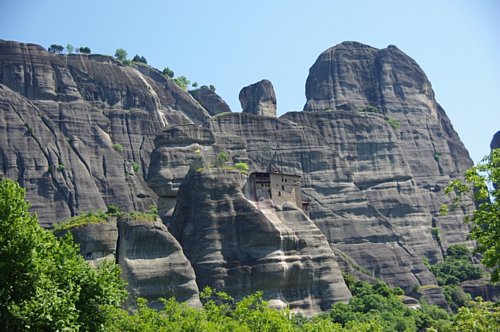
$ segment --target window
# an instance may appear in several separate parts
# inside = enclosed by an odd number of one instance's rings
[[[282,185],[282,189],[284,192],[285,188],[285,187],[286,186]]]

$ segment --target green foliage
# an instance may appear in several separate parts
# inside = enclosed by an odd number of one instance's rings
[[[100,223],[108,221],[108,214],[98,210],[97,212],[92,211],[72,217],[64,221],[56,223],[54,226],[54,230],[57,231],[64,230],[84,225],[89,224]],[[114,207],[113,205],[109,205],[108,207]]]
[[[179,76],[174,79],[174,82],[182,89],[186,91],[187,91],[187,87],[189,86],[190,82],[185,76]]]
[[[48,52],[55,54],[59,54],[63,52],[64,51],[64,47],[61,45],[55,44],[49,45]]]
[[[105,314],[100,308],[104,305],[111,307],[119,306],[125,298],[124,282],[119,277],[120,271],[116,264],[108,261],[103,263],[94,270],[79,254],[79,248],[73,242],[70,234],[60,239],[56,238],[53,233],[42,229],[39,225],[36,215],[30,213],[28,204],[24,199],[25,191],[14,181],[4,178],[0,184],[0,324],[5,331],[23,331],[27,330],[46,331],[101,330],[106,318]]]
[[[64,171],[65,167],[64,164],[58,164],[56,169],[60,172]]]
[[[144,56],[140,56],[136,54],[133,58],[132,61],[135,62],[146,64],[147,64],[147,61],[145,57]]]
[[[434,154],[434,158],[436,162],[440,162],[441,158],[441,153],[435,152]]]
[[[165,67],[162,72],[163,74],[164,75],[168,77],[172,78],[174,77],[174,73],[169,67]]]
[[[377,107],[373,106],[368,106],[360,109],[358,109],[358,112],[373,113],[379,113],[379,109]]]
[[[213,91],[215,92],[216,91],[216,87],[212,84],[208,86],[210,87],[209,88]]]
[[[80,53],[89,54],[91,53],[91,49],[88,47],[80,47],[79,50]]]
[[[223,151],[222,151],[217,154],[215,164],[216,167],[222,167],[226,164],[225,163],[229,161],[230,157],[228,153]]]
[[[400,122],[398,120],[390,118],[387,118],[386,120],[389,125],[396,131],[400,128]]]
[[[500,324],[500,306],[494,304],[490,302],[483,302],[479,297],[476,301],[472,301],[468,307],[463,307],[458,310],[458,314],[453,319],[451,331],[472,331],[485,332],[498,331]]]
[[[127,59],[127,55],[128,55],[126,50],[121,48],[118,48],[115,52],[115,56],[119,61],[123,61]]]
[[[247,163],[244,162],[234,163],[234,168],[244,174],[248,174],[249,170],[249,167]]]
[[[139,172],[140,168],[140,164],[136,162],[132,162],[132,164],[131,162],[132,168],[134,172],[135,173],[137,174]]]
[[[423,305],[421,309],[411,309],[405,306],[399,297],[401,293],[401,288],[393,289],[381,281],[378,281],[373,285],[360,281],[355,281],[351,278],[347,283],[354,297],[347,304],[343,303],[335,303],[328,315],[329,319],[334,323],[338,323],[347,328],[355,324],[367,324],[372,329],[382,331],[419,331],[430,327],[439,325],[449,319],[448,314],[444,310],[434,306],[427,305]]]
[[[111,204],[109,205],[107,205],[107,209],[106,214],[108,216],[118,216],[120,213],[121,212],[119,207],[117,205]]]
[[[124,151],[124,147],[120,144],[118,143],[116,143],[112,145],[113,149],[118,152],[121,153]]]
[[[196,82],[194,82],[194,84],[193,82],[191,86],[196,89],[198,87],[198,83]]]
[[[445,191],[447,195],[454,193],[455,196],[452,201],[451,209],[459,208],[466,209],[469,207],[464,204],[467,198],[472,198],[476,203],[476,209],[465,219],[472,223],[471,238],[477,241],[478,245],[477,251],[483,254],[481,261],[484,265],[493,269],[491,276],[492,281],[500,281],[500,181],[500,149],[495,149],[477,165],[472,167],[465,172],[465,182],[457,180],[452,181]],[[444,214],[448,212],[449,206],[443,206],[440,212]]]
[[[75,50],[74,49],[73,45],[68,43],[66,47],[67,53],[69,54],[73,54],[71,53]]]
[[[464,245],[454,245],[447,248],[447,253],[443,261],[430,266],[430,270],[436,277],[438,284],[444,288],[444,295],[451,308],[455,311],[460,307],[465,305],[469,302],[470,298],[458,285],[461,281],[478,279],[482,277],[483,273],[480,268],[472,264],[469,251]]]

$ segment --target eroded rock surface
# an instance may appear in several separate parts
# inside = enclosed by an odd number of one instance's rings
[[[247,113],[265,116],[276,117],[276,97],[272,83],[268,80],[261,80],[242,89],[239,94],[239,99],[244,113]]]
[[[143,66],[127,67],[108,56],[79,54],[67,55],[55,55],[47,52],[40,46],[0,40],[0,175],[14,179],[27,189],[27,195],[43,226],[50,227],[52,223],[89,210],[106,209],[106,205],[113,204],[124,210],[145,210],[157,200],[156,196],[143,181],[148,173],[150,155],[156,133],[167,124],[204,123],[209,117],[209,113],[189,95],[155,69]]]
[[[119,220],[113,219],[108,222],[80,226],[69,229],[74,239],[80,246],[80,252],[93,266],[103,259],[111,259],[117,262],[122,268],[122,276],[127,283],[127,289],[132,300],[138,297],[146,298],[152,307],[162,307],[159,298],[169,298],[173,296],[177,299],[196,307],[200,305],[198,288],[196,284],[194,272],[189,261],[184,255],[182,248],[177,241],[168,231],[161,221],[138,221],[127,218],[120,218]]]
[[[243,195],[243,188],[247,178],[237,172],[214,169],[190,172],[179,190],[178,201],[169,228],[183,246],[186,255],[193,265],[199,287],[211,286],[229,293],[237,299],[261,289],[267,299],[288,303],[291,309],[310,314],[329,309],[335,301],[347,301],[351,296],[343,280],[334,255],[324,236],[309,218],[308,218],[295,206],[274,207],[271,202],[252,203]]]
[[[222,113],[231,112],[230,108],[224,100],[213,90],[206,86],[203,86],[200,88],[189,92],[209,113],[209,114],[213,116]]]

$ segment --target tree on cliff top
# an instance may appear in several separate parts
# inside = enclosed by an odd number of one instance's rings
[[[127,59],[127,51],[124,49],[120,48],[115,51],[115,56],[119,61],[123,61]]]
[[[472,222],[471,238],[476,240],[478,244],[477,252],[482,253],[482,263],[488,267],[493,268],[491,279],[495,282],[500,281],[500,149],[494,149],[488,156],[483,159],[481,163],[468,169],[465,174],[465,181],[453,180],[444,193],[449,194],[454,192],[456,196],[453,200],[452,208],[460,207],[464,196],[470,195],[476,203],[477,207],[473,213],[465,219]],[[443,207],[442,212],[447,213],[447,207]]]
[[[39,224],[36,216],[28,211],[29,205],[25,200],[25,190],[15,182],[9,179],[2,179],[0,184],[0,325],[7,331],[18,331],[33,330],[38,331],[75,330],[94,331],[101,330],[107,316],[100,308],[105,305],[120,306],[126,296],[124,283],[120,278],[120,269],[114,262],[106,261],[95,270],[84,260],[69,234],[59,240],[52,232],[44,230]]]

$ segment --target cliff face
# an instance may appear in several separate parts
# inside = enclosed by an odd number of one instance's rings
[[[72,234],[74,241],[80,245],[80,252],[91,264],[95,264],[104,259],[110,259],[115,261],[122,267],[122,276],[126,281],[131,301],[138,297],[147,298],[152,306],[161,307],[160,298],[168,298],[173,296],[180,301],[184,301],[194,306],[200,306],[199,293],[191,263],[185,257],[181,246],[160,221],[138,221],[127,218],[120,218],[119,220],[113,219],[108,222],[99,224],[90,224],[69,229]]]
[[[303,313],[310,314],[329,309],[334,302],[348,300],[351,295],[344,282],[334,255],[324,236],[312,221],[293,205],[278,207],[269,202],[255,203],[247,199],[242,190],[248,178],[238,172],[216,169],[190,172],[179,189],[178,202],[168,227],[183,246],[186,256],[191,262],[197,276],[197,282],[200,288],[209,286],[224,290],[238,299],[258,290],[262,290],[266,298],[276,303],[289,304],[292,310],[300,309]]]
[[[143,180],[148,175],[149,161],[155,135],[163,126],[185,123],[202,123],[209,118],[209,113],[189,95],[152,68],[142,66],[124,67],[111,57],[98,55],[52,55],[38,45],[0,41],[0,133],[2,140],[0,147],[0,174],[16,180],[27,189],[27,196],[43,225],[48,227],[54,222],[88,210],[106,209],[106,205],[114,204],[125,210],[143,210],[156,203],[156,197]]]
[[[0,52],[0,174],[15,179],[27,188],[28,198],[45,226],[76,213],[115,204],[124,210],[143,209],[157,202],[165,227],[128,224],[86,234],[80,243],[94,257],[117,257],[133,290],[146,297],[163,296],[175,285],[197,304],[197,287],[210,285],[240,297],[259,288],[277,305],[286,303],[309,314],[328,308],[332,302],[350,298],[339,271],[343,270],[366,279],[381,278],[415,296],[446,306],[434,277],[423,263],[423,257],[436,262],[450,244],[465,243],[468,230],[459,211],[444,217],[437,213],[442,203],[449,203],[442,189],[453,179],[461,176],[473,163],[442,108],[437,104],[429,81],[415,61],[393,46],[380,50],[356,42],[346,42],[325,51],[312,66],[306,85],[307,101],[303,111],[273,117],[276,103],[270,82],[244,89],[242,101],[245,113],[229,113],[220,98],[210,91],[193,98],[151,67],[126,67],[109,57],[97,55],[54,56],[35,45],[1,41]],[[251,172],[280,173],[300,176],[302,196],[308,204],[307,216],[293,202],[278,205],[269,200],[263,203],[247,194],[244,177],[230,169],[232,164],[246,162]],[[212,168],[221,152],[228,153],[227,164],[218,163],[225,171]],[[173,271],[168,259],[174,252],[183,268]]]
[[[345,43],[324,52],[313,66],[306,85],[308,101],[304,112],[288,113],[277,119],[244,113],[222,114],[209,120],[210,130],[203,129],[210,138],[203,143],[185,139],[182,152],[170,140],[171,132],[181,130],[186,136],[199,137],[190,129],[168,128],[158,136],[156,149],[153,153],[152,164],[156,171],[150,175],[160,200],[168,198],[173,207],[177,193],[171,191],[167,195],[158,188],[178,187],[196,155],[195,151],[207,151],[207,159],[214,155],[214,146],[229,152],[234,161],[249,160],[251,171],[272,172],[301,175],[303,196],[310,200],[310,218],[326,237],[342,268],[368,278],[378,277],[416,296],[422,296],[423,292],[412,292],[420,286],[436,285],[436,280],[422,261],[423,256],[433,261],[442,259],[442,253],[450,244],[466,242],[468,230],[460,213],[443,217],[437,212],[442,203],[448,203],[443,190],[450,180],[462,175],[472,162],[445,114],[435,100],[430,83],[413,60],[394,47],[379,50],[357,43]],[[445,305],[439,292],[432,295],[433,301]]]

